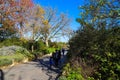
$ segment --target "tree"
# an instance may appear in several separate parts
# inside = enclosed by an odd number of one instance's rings
[[[65,33],[65,31],[70,29],[69,23],[70,25],[70,20],[67,16],[67,15],[62,13],[58,16],[56,9],[52,9],[51,7],[47,7],[45,10],[45,14],[44,18],[45,16],[44,20],[45,19],[43,23],[43,26],[41,27],[40,34],[41,32],[40,36],[43,40],[45,42],[46,46],[50,46],[49,45],[48,41],[52,39],[53,38],[59,37],[64,35],[62,35],[62,34],[66,35],[64,34],[67,34],[67,32]]]
[[[26,24],[27,28],[28,31],[26,32],[30,32],[31,37],[30,35],[31,38],[30,40],[31,40],[33,45],[31,47],[32,53],[34,49],[34,46],[33,46],[35,42],[35,41],[39,40],[40,37],[39,37],[41,33],[40,32],[44,19],[44,11],[42,7],[38,5],[36,5],[30,10],[31,12],[31,16],[29,16],[29,22]]]
[[[33,4],[32,0],[20,0],[16,3],[18,3],[16,10],[17,8],[17,14],[13,14],[17,16],[18,17],[15,17],[16,22],[15,20],[16,24],[16,26],[18,30],[19,36],[21,39],[24,35],[24,32],[26,32],[26,25],[25,24],[29,22],[29,17],[30,17],[32,12],[30,11],[34,6],[34,2]]]
[[[0,3],[0,32],[3,32],[3,34],[8,30],[13,30],[10,32],[16,31],[17,30],[18,31],[21,27],[22,29],[22,24],[26,22],[25,21],[29,13],[26,11],[33,6],[33,4],[31,0],[1,0]],[[17,25],[18,24],[20,25]]]
[[[111,80],[115,79],[116,80],[120,78],[120,67],[119,69],[120,63],[119,61],[120,59],[119,55],[120,56],[119,52],[120,44],[119,45],[120,38],[119,34],[120,28],[120,24],[119,20],[120,16],[120,5],[120,1],[118,0],[88,0],[86,4],[79,9],[82,9],[81,16],[81,17],[76,20],[81,24],[81,28],[79,28],[69,42],[70,46],[70,51],[72,55],[71,54],[72,58],[74,55],[74,59],[75,61],[77,56],[78,58],[78,63],[81,64],[79,60],[80,59],[84,60],[87,64],[86,64],[89,69],[89,66],[95,67],[93,66],[94,64],[97,69],[96,68],[96,72],[92,71],[93,74],[84,73],[87,74],[87,77],[92,75],[92,78],[93,76],[95,80],[99,79],[102,80]],[[72,65],[75,65],[73,61]],[[77,53],[75,54],[72,53]],[[85,70],[84,72],[86,72]],[[86,75],[85,76],[86,78]]]

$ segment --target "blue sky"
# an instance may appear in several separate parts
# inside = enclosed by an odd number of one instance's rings
[[[73,30],[78,30],[76,29],[80,26],[79,23],[76,22],[75,19],[81,16],[79,16],[80,10],[77,8],[82,5],[83,5],[84,1],[85,0],[33,0],[35,4],[39,4],[43,7],[50,6],[57,9],[59,13],[64,12],[62,13],[67,13],[70,19],[71,17],[72,21],[70,25]]]

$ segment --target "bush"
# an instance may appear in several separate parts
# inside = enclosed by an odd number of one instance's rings
[[[56,49],[54,48],[47,48],[43,50],[44,55],[45,54],[49,54],[55,52]]]
[[[11,56],[17,54],[22,54],[23,55],[30,60],[32,60],[33,56],[28,50],[19,46],[14,46],[16,45],[12,46],[4,47],[0,48],[0,56]]]
[[[16,62],[22,62],[22,60],[26,58],[25,57],[23,54],[13,54],[15,55],[2,56],[0,56],[0,67],[5,66],[11,65],[13,62],[13,61]]]
[[[119,69],[120,63],[120,37],[119,32],[120,34],[120,28],[117,27],[103,30],[96,30],[95,28],[87,27],[83,29],[78,31],[74,37],[70,40],[70,49],[69,53],[73,55],[69,55],[73,57],[70,58],[76,57],[78,57],[80,58],[86,62],[88,66],[91,65],[91,66],[93,65],[97,65],[97,68],[93,71],[95,71],[93,75],[91,76],[96,80],[119,80],[120,78],[120,67]],[[72,65],[76,65],[74,63],[74,61]],[[76,54],[73,54],[74,53]]]
[[[14,56],[10,59],[15,60],[13,61],[20,63],[18,62],[22,62],[25,58],[28,58],[24,55],[19,53],[19,54],[12,55]]]
[[[63,67],[63,72],[61,78],[60,76],[59,80],[85,80],[82,75],[81,72],[81,68],[72,68],[68,62],[64,68]]]
[[[11,65],[12,64],[12,60],[10,59],[5,58],[3,59],[2,57],[2,60],[0,56],[0,67],[5,66]]]
[[[13,46],[11,45],[23,46],[24,42],[22,41],[18,38],[12,38],[8,39],[3,40],[5,41],[0,42],[0,48],[4,46]]]
[[[16,54],[21,54],[28,58],[30,61],[33,57],[33,56],[27,49],[23,48],[18,48],[20,49],[16,50]]]

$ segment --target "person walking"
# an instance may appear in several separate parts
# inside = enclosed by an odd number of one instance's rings
[[[57,63],[58,58],[57,60],[58,52],[58,50],[56,50],[54,54],[54,58],[55,66],[59,65]]]
[[[56,66],[58,67],[59,62],[61,58],[61,51],[60,50],[56,52]]]
[[[61,50],[59,50],[58,55],[58,64],[60,67],[61,63]]]
[[[53,64],[53,57],[50,57],[49,61],[50,65],[50,70]]]
[[[62,48],[62,53],[64,57],[65,50],[66,49]]]

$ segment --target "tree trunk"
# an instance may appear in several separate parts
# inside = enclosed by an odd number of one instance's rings
[[[32,45],[31,47],[32,53],[34,50],[34,45]]]
[[[46,38],[45,43],[47,47],[49,46],[48,39],[49,38]]]

